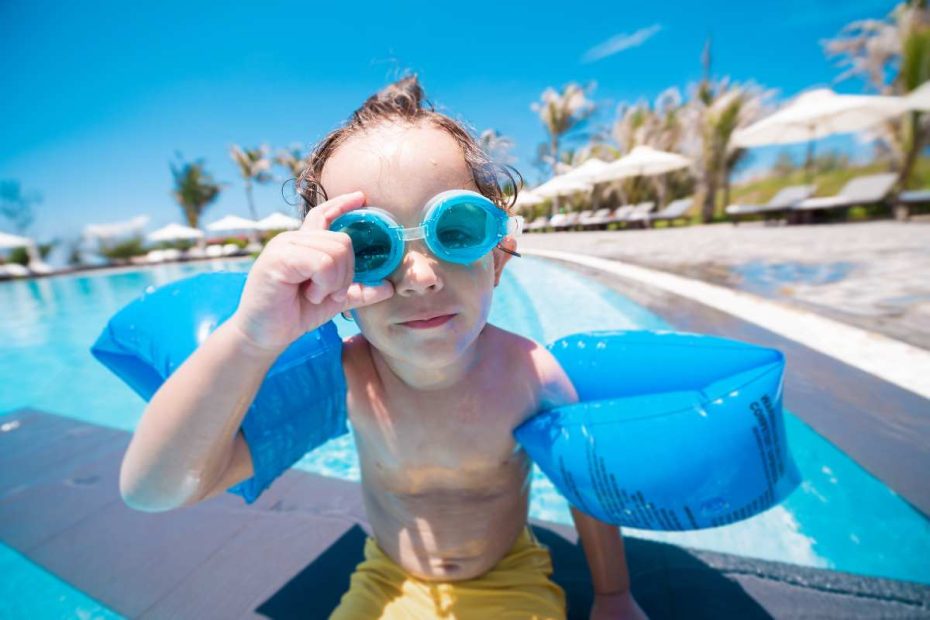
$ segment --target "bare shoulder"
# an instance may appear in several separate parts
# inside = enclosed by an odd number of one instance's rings
[[[527,382],[535,385],[538,390],[539,409],[545,409],[577,402],[578,396],[569,378],[555,357],[542,345],[533,340],[488,324],[489,335],[493,340],[493,344],[506,352],[506,358],[511,370],[522,369],[526,374]]]

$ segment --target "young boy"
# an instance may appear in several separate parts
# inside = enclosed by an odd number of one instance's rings
[[[333,618],[559,618],[565,615],[564,592],[548,578],[552,571],[548,551],[536,542],[527,526],[530,461],[511,436],[514,428],[539,410],[578,400],[573,387],[553,357],[540,345],[486,323],[493,292],[516,244],[510,236],[479,260],[465,265],[439,260],[421,239],[407,241],[400,265],[377,287],[353,283],[355,257],[349,236],[328,230],[338,216],[365,206],[380,206],[406,228],[420,226],[423,206],[438,193],[454,189],[476,190],[502,205],[500,186],[488,174],[477,145],[456,122],[421,105],[422,92],[415,78],[407,78],[370,98],[345,126],[330,134],[312,154],[301,184],[308,211],[301,229],[275,236],[252,266],[237,312],[205,341],[152,398],[126,454],[121,474],[121,490],[128,504],[141,510],[164,510],[200,502],[254,475],[249,447],[238,428],[270,365],[292,341],[341,312],[350,311],[362,333],[344,342],[343,363],[347,384],[347,410],[354,430],[361,465],[363,498],[374,535]],[[644,618],[632,597],[619,529],[572,510],[590,567],[596,596],[591,618]]]

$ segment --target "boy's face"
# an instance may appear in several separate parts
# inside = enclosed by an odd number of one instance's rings
[[[470,265],[461,265],[442,261],[433,255],[422,239],[407,242],[402,263],[388,278],[396,293],[388,300],[356,310],[354,315],[366,339],[384,355],[418,366],[426,364],[440,366],[454,362],[474,342],[486,323],[493,292],[509,255],[496,249]],[[360,190],[364,192],[367,206],[377,206],[390,212],[403,227],[420,226],[423,206],[436,194],[451,189],[477,190],[460,147],[448,133],[425,122],[417,125],[386,123],[368,131],[354,134],[335,151],[324,167],[321,182],[329,197]],[[502,243],[510,249],[515,249],[515,242],[509,237]],[[426,325],[410,321],[440,317]]]

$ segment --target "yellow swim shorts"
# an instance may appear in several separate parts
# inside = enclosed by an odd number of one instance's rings
[[[550,579],[552,564],[548,550],[536,541],[529,528],[525,528],[507,555],[490,571],[474,579],[448,582],[424,581],[409,575],[382,550],[372,538],[367,539],[364,550],[365,559],[357,567],[351,578],[350,587],[329,620],[431,620],[436,619],[475,620],[504,619],[537,620],[564,619],[566,615],[565,592]]]

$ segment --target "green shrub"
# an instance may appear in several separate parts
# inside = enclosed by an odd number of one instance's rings
[[[130,239],[112,244],[101,242],[99,252],[103,256],[111,260],[125,260],[145,253],[142,238],[137,236]]]

